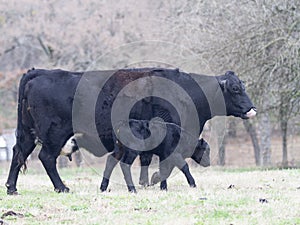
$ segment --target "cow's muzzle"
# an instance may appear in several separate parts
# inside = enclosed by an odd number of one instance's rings
[[[254,107],[252,108],[247,112],[244,114],[244,115],[246,119],[251,118],[256,116],[257,112],[256,108]]]

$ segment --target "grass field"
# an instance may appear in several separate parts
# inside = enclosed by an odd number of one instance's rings
[[[197,188],[189,188],[182,173],[174,171],[168,182],[169,188],[168,192],[160,191],[158,185],[144,189],[138,185],[138,194],[132,194],[128,193],[119,169],[112,174],[112,180],[108,192],[102,193],[98,190],[102,172],[100,168],[97,173],[93,168],[63,169],[59,172],[71,190],[69,194],[59,194],[55,193],[49,179],[43,170],[30,168],[27,174],[19,176],[18,189],[20,196],[7,196],[4,184],[7,177],[7,172],[5,168],[0,169],[1,178],[0,197],[0,214],[2,223],[7,224],[134,224],[270,224],[300,224],[300,169],[280,170],[228,169],[213,168],[205,169],[198,167],[191,168],[197,184]],[[133,170],[136,185],[139,170],[136,166]]]

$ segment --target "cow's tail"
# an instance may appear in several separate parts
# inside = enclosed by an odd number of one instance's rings
[[[23,74],[19,84],[18,96],[17,117],[16,141],[16,145],[14,147],[14,157],[18,162],[19,166],[21,166],[23,170],[23,172],[25,172],[27,168],[26,162],[22,145],[25,139],[25,133],[23,125],[23,110],[25,98],[26,98],[25,93],[25,87],[28,81],[29,81],[36,77],[38,74],[34,72],[34,68],[31,69],[26,72],[28,73]]]

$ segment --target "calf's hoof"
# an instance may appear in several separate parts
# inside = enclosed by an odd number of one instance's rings
[[[197,187],[196,184],[190,184],[191,189],[192,188],[196,188]]]
[[[101,192],[105,192],[107,189],[109,183],[109,179],[108,179],[104,177],[103,178],[103,179],[100,186],[100,190]]]
[[[163,191],[167,191],[167,185],[166,181],[162,181],[160,185],[160,189]]]
[[[149,186],[149,182],[144,180],[140,180],[139,183],[141,185],[144,187],[148,187]]]
[[[100,190],[101,192],[105,192],[107,189],[107,187],[101,186],[100,185]]]
[[[131,193],[137,193],[137,192],[134,186],[128,186],[128,191]]]
[[[168,191],[167,187],[160,187],[161,191]]]

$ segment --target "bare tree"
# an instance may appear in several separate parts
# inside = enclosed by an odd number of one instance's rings
[[[244,120],[243,123],[246,129],[246,130],[249,134],[250,135],[254,150],[255,162],[256,166],[261,166],[262,164],[261,155],[261,151],[258,138],[257,132],[254,126],[256,126],[253,123],[248,120]]]
[[[281,0],[255,0],[249,1],[227,0],[213,0],[209,1],[187,0],[159,1],[151,2],[144,0],[139,1],[129,0],[116,4],[112,1],[100,2],[96,0],[61,1],[55,0],[42,3],[12,0],[0,2],[1,15],[0,22],[2,33],[0,37],[0,70],[5,78],[15,82],[14,87],[1,89],[0,96],[9,96],[9,102],[13,102],[12,107],[5,107],[12,103],[3,102],[2,98],[0,114],[7,109],[14,113],[16,91],[17,81],[21,73],[7,74],[10,72],[32,67],[61,68],[71,70],[102,69],[108,67],[113,68],[125,66],[133,62],[138,62],[134,65],[146,65],[141,62],[149,56],[159,61],[160,51],[169,52],[166,62],[175,67],[179,67],[189,72],[212,74],[220,74],[227,70],[235,70],[245,82],[249,93],[258,109],[257,120],[245,122],[245,128],[251,137],[255,154],[256,165],[271,165],[271,124],[276,123],[281,126],[283,145],[283,165],[287,165],[288,160],[287,137],[289,122],[294,116],[299,116],[299,62],[300,1],[296,0],[285,1]],[[14,126],[15,114],[4,112],[2,121],[13,121],[5,126]],[[151,48],[145,48],[144,43],[149,40],[164,43]],[[136,47],[129,52],[119,47],[134,43]],[[125,5],[134,5],[137,7],[125,7]],[[150,66],[157,64],[148,62]],[[270,120],[275,117],[277,121]]]

